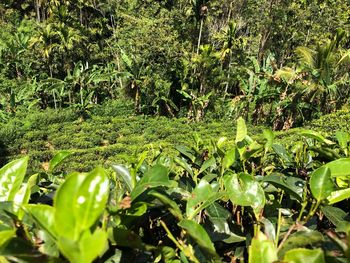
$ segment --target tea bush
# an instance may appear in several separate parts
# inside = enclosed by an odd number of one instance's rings
[[[349,238],[350,234],[349,206],[350,192],[350,134],[338,131],[335,136],[338,141],[331,141],[318,132],[299,129],[300,138],[287,145],[279,143],[272,131],[265,130],[255,139],[249,135],[250,129],[240,117],[237,122],[234,142],[224,145],[225,138],[205,142],[198,134],[191,143],[175,146],[177,153],[172,157],[165,153],[159,154],[153,151],[117,155],[126,144],[122,143],[85,150],[77,150],[72,162],[66,162],[70,157],[70,152],[60,151],[49,160],[45,171],[31,176],[27,176],[28,156],[15,160],[0,169],[0,262],[7,262],[126,262],[123,260],[146,262],[233,262],[290,263],[301,262],[317,263],[332,262],[348,262],[350,258]],[[89,173],[66,173],[62,167],[71,169],[75,166]],[[107,160],[109,170],[89,167]],[[125,157],[124,166],[110,156]],[[323,153],[336,153],[325,162]],[[135,142],[129,150],[134,151],[139,147]],[[88,167],[82,168],[85,160],[89,161]]]

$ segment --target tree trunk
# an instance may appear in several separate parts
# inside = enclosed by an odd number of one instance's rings
[[[39,0],[35,0],[35,4],[34,4],[36,9],[37,19],[38,22],[40,22],[40,9]]]
[[[135,113],[139,114],[141,113],[140,98],[141,94],[140,96],[140,89],[138,85],[134,88],[136,88],[135,99]]]
[[[201,18],[200,27],[199,34],[198,38],[197,47],[196,53],[199,54],[199,50],[201,42],[202,33],[203,23],[203,18]]]

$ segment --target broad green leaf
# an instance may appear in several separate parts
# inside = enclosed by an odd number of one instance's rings
[[[263,150],[263,146],[257,142],[255,141],[253,141],[241,151],[241,154],[242,160],[247,160],[255,154],[261,152]]]
[[[107,202],[109,190],[109,181],[104,169],[100,168],[96,168],[86,176],[86,177],[76,193],[75,199],[71,200],[75,203],[75,214],[79,227],[84,230],[90,228],[96,221],[100,216],[104,210]]]
[[[214,191],[212,187],[206,180],[202,179],[191,193],[191,196],[187,202],[186,207],[186,214],[189,219],[193,219],[200,211],[210,205],[214,202],[219,199],[223,196],[223,192],[222,194],[220,194]]]
[[[333,204],[344,200],[350,198],[350,188],[346,188],[348,189],[344,189],[331,192],[327,197],[329,204]]]
[[[35,204],[29,204],[24,207],[25,211],[30,215],[39,226],[41,228],[50,234],[53,238],[57,238],[57,235],[54,222],[55,214],[55,209],[52,207],[47,205]]]
[[[172,215],[179,220],[182,220],[183,218],[182,212],[180,208],[176,202],[172,200],[167,196],[158,192],[151,190],[148,194],[155,197],[159,200],[166,206],[167,206]]]
[[[222,241],[229,244],[244,241],[246,238],[243,236],[238,235],[231,231],[230,227],[228,223],[228,220],[231,216],[230,212],[226,209],[216,202],[215,202],[209,206],[205,210],[209,218],[209,219],[212,224],[212,232],[208,232],[213,242],[218,241]]]
[[[276,237],[276,230],[274,225],[270,220],[266,218],[263,218],[259,221],[264,224],[264,233],[269,240],[274,241],[275,241]]]
[[[251,206],[254,210],[256,214],[260,212],[260,210],[264,207],[265,203],[265,195],[264,191],[258,182],[254,178],[253,176],[244,173],[238,174],[240,175],[234,174],[229,174],[224,177],[224,185],[227,192],[228,196],[233,204],[244,206]]]
[[[350,158],[342,158],[328,163],[324,165],[325,167],[329,168],[331,172],[331,176],[334,177],[350,176]]]
[[[226,141],[227,141],[227,137],[220,137],[216,144],[216,147],[217,145],[218,149],[222,149],[223,146]]]
[[[337,130],[336,134],[335,134],[337,139],[340,146],[343,150],[346,155],[348,155],[349,151],[348,145],[350,141],[350,134],[348,132],[338,131]]]
[[[24,179],[27,168],[28,160],[28,156],[20,159],[15,160],[7,164],[0,169],[0,201],[13,201]]]
[[[16,230],[3,230],[5,231],[0,231],[0,249],[13,237],[16,235]]]
[[[136,234],[132,231],[128,229],[121,228],[115,227],[116,228],[111,228],[108,230],[109,236],[109,240],[113,243],[111,244],[123,247],[126,247],[143,250],[145,246],[140,236]]]
[[[293,161],[290,155],[286,150],[285,147],[279,144],[273,144],[272,147],[274,151],[279,157],[283,164],[287,166],[293,163]]]
[[[198,171],[198,175],[200,174],[209,168],[216,165],[216,161],[214,157],[209,158],[208,160],[204,161],[204,162],[201,167],[199,173]]]
[[[294,249],[287,251],[284,257],[284,262],[293,263],[306,263],[304,262],[311,263],[325,263],[325,259],[323,251],[320,249],[314,249],[296,248],[298,249]]]
[[[77,193],[87,175],[78,173],[74,173],[69,175],[65,182],[61,185],[57,191],[54,199],[55,215],[54,221],[56,230],[58,235],[66,238],[72,240],[78,240],[80,232],[79,229],[78,221],[75,215],[76,211]]]
[[[196,158],[195,156],[195,152],[189,148],[185,146],[181,145],[177,146],[175,146],[175,149],[181,153],[182,155],[186,157],[193,162],[194,162]]]
[[[184,219],[178,223],[179,226],[184,229],[187,233],[198,245],[202,250],[212,258],[216,260],[220,259],[216,252],[214,245],[211,240],[209,236],[205,230],[201,225],[196,222],[192,220]]]
[[[237,120],[237,125],[236,138],[235,140],[236,144],[243,141],[246,138],[247,134],[247,129],[246,124],[243,118],[241,117],[240,116]]]
[[[221,174],[223,174],[225,170],[226,170],[231,166],[235,163],[234,162],[238,159],[237,149],[235,147],[225,153],[225,155],[222,161],[222,165]]]
[[[321,201],[327,198],[335,188],[334,182],[332,181],[331,176],[331,172],[329,168],[323,166],[312,172],[310,176],[310,186],[311,192],[314,197],[317,201]]]
[[[131,174],[128,168],[127,169],[124,165],[116,164],[114,165],[112,165],[112,169],[116,172],[116,174],[120,176],[123,181],[129,192],[131,192],[134,187],[135,187],[134,182],[136,182],[137,181],[133,179]]]
[[[49,171],[51,172],[67,158],[72,155],[72,152],[68,151],[59,151],[59,152],[55,154],[55,155],[49,162]]]
[[[176,157],[174,160],[174,161],[187,171],[191,176],[192,178],[194,174],[193,175],[193,171],[191,167],[186,161],[181,158]]]
[[[90,263],[99,256],[106,250],[107,246],[107,233],[101,230],[102,229],[97,229],[92,235],[89,230],[84,231],[80,239],[75,241],[62,237],[58,240],[58,244],[59,248],[62,253],[70,262],[79,263]]]
[[[88,174],[74,174],[70,175],[57,191],[54,201],[55,213],[55,227],[59,235],[72,240],[77,240],[81,232],[91,227],[96,221],[102,213],[105,207],[108,197],[109,183],[108,178],[105,172],[102,168],[97,168]]]
[[[272,131],[269,129],[264,129],[263,132],[263,134],[266,140],[265,147],[265,151],[267,151],[272,148],[273,143],[274,139],[274,135]]]
[[[229,219],[231,215],[231,213],[226,209],[216,202],[215,202],[206,208],[206,212],[208,215],[210,220],[225,220],[225,221]]]
[[[157,164],[147,171],[141,179],[137,183],[135,187],[131,193],[131,197],[133,201],[134,200],[141,194],[148,189],[160,186],[166,186],[170,187],[172,185],[170,180],[169,179],[168,175],[169,171],[168,170],[165,166]]]
[[[302,201],[302,197],[303,189],[305,183],[302,179],[295,177],[286,176],[282,174],[274,173],[272,173],[272,174],[265,177],[263,179],[264,182],[268,182],[276,187],[281,189],[295,198],[299,201]]]
[[[347,230],[350,226],[350,222],[347,220],[348,214],[339,208],[331,206],[322,206],[321,209],[325,216],[336,226],[336,230],[339,232],[347,232]]]
[[[334,144],[335,143],[327,139],[318,132],[310,130],[304,130],[300,132],[300,135],[310,138],[314,139],[322,143],[324,143],[330,145]]]
[[[277,249],[274,244],[273,241],[267,239],[267,238],[263,233],[259,232],[258,232],[257,236],[253,238],[250,246],[249,247],[249,258],[248,262],[251,263],[271,263],[277,261]]]
[[[24,214],[23,210],[19,210],[22,205],[28,204],[30,197],[32,188],[35,186],[36,186],[36,182],[38,177],[38,174],[34,174],[36,175],[33,175],[29,178],[27,183],[22,184],[22,186],[18,192],[16,194],[14,198],[14,211],[16,212],[19,219],[22,219]]]
[[[317,231],[307,230],[305,231],[299,231],[289,236],[288,238],[280,249],[278,253],[278,257],[283,257],[287,251],[288,251],[295,248],[308,247],[314,245],[316,245],[324,241],[324,239],[323,235],[319,232]]]

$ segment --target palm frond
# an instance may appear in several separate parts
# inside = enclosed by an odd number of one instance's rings
[[[315,67],[315,52],[309,48],[305,47],[298,47],[295,51],[299,58],[299,61],[303,64],[307,65],[308,67],[313,68]]]

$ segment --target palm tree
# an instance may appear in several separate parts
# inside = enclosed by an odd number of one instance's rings
[[[327,40],[325,44],[321,45],[317,45],[316,49],[311,49],[307,47],[298,47],[295,52],[298,56],[300,65],[307,75],[308,76],[308,80],[312,85],[305,85],[305,94],[308,98],[310,102],[318,102],[320,106],[321,111],[328,112],[332,109],[330,106],[335,103],[332,103],[338,93],[337,81],[339,77],[338,75],[339,65],[343,60],[337,51],[341,41],[345,35],[345,31],[338,30],[336,34],[332,40]]]
[[[48,25],[43,25],[38,28],[37,33],[30,41],[32,46],[35,46],[37,51],[41,53],[41,57],[44,58],[46,66],[50,69],[49,70],[50,77],[53,77],[53,72],[51,60],[51,54],[54,48],[57,47],[57,43],[54,43],[57,41],[58,35],[54,29],[53,29],[51,24],[46,24]]]

